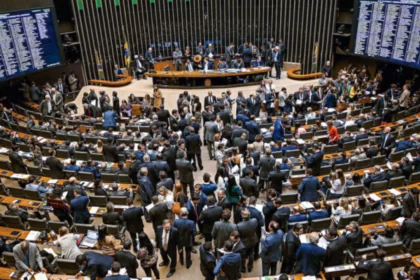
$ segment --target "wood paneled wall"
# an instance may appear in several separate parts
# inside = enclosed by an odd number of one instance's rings
[[[318,69],[322,68],[325,61],[331,59],[333,40],[332,35],[335,24],[335,15],[337,0],[149,0],[72,0],[73,9],[80,39],[82,43],[82,57],[88,79],[97,78],[95,49],[102,59],[106,78],[110,79],[113,75],[113,64],[124,65],[123,49],[124,41],[122,26],[124,26],[132,57],[136,54],[144,55],[148,47],[153,45],[154,55],[171,56],[177,43],[183,51],[187,45],[193,50],[198,42],[212,42],[218,53],[222,54],[229,42],[234,42],[237,47],[246,39],[259,47],[272,35],[276,41],[281,36],[286,46],[284,61],[295,62],[301,62],[304,73],[310,73],[312,69],[313,50],[315,42],[319,42]],[[82,3],[84,8],[79,9]]]

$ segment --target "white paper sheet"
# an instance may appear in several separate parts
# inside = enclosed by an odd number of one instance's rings
[[[98,207],[94,206],[96,207],[91,207],[90,211],[89,209],[90,214],[96,214],[98,212],[99,208],[100,207]]]

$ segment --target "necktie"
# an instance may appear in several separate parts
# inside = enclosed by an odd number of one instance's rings
[[[196,217],[196,222],[198,222],[198,216],[197,207],[194,203],[194,209]]]
[[[387,134],[384,139],[383,148],[385,148],[387,139],[388,139],[389,134]]]
[[[164,239],[163,247],[164,251],[167,251],[168,247],[168,231],[165,230]]]

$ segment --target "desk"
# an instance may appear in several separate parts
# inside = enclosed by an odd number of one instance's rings
[[[5,227],[0,227],[0,236],[7,237],[5,238],[11,239],[15,239],[20,237],[23,232],[23,230],[16,229]],[[16,234],[11,234],[14,233]]]
[[[0,198],[2,198],[0,202],[1,204],[8,205],[12,204],[15,200],[20,200],[19,205],[19,207],[25,208],[38,209],[43,205],[43,202],[42,201],[38,201],[21,198],[19,198],[11,196],[0,196]]]
[[[0,279],[2,280],[11,279],[10,276],[11,273],[16,272],[16,269],[11,268],[1,267],[0,270]]]
[[[56,274],[52,275],[49,279],[50,280],[59,280],[59,279],[63,280],[76,279],[75,276],[71,275],[65,275]],[[82,280],[85,278],[82,276],[77,279],[78,280]]]
[[[418,268],[420,268],[420,255],[415,255],[417,256],[412,256],[412,260],[411,258],[413,264]]]
[[[247,83],[244,85],[255,85],[259,84],[261,80],[258,76],[263,76],[272,69],[263,67],[261,68],[248,68],[247,72],[223,73],[218,73],[216,69],[211,73],[207,73],[196,71],[191,72],[185,71],[170,71],[166,72],[162,71],[157,71],[157,73],[146,73],[145,75],[153,78],[153,84],[168,88],[183,88],[187,87],[194,88],[225,87],[243,86],[244,84],[243,79],[247,78]],[[190,87],[186,84],[192,85]],[[236,78],[241,78],[240,80]]]
[[[396,220],[392,220],[390,221],[372,224],[361,226],[361,228],[363,231],[365,235],[370,234],[371,234],[371,231],[369,230],[374,230],[374,231],[379,233],[383,233],[385,229],[385,227],[378,229],[377,226],[384,226],[384,224],[388,225],[391,228],[395,230],[399,228],[399,225],[397,221]]]

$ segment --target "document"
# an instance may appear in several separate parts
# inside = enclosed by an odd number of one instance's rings
[[[91,215],[92,214],[96,214],[98,212],[99,208],[100,207],[98,207],[94,206],[96,207],[91,207],[89,211]]]
[[[373,193],[369,194],[369,197],[376,202],[381,200],[381,198],[377,195]]]
[[[399,190],[393,189],[389,189],[389,192],[395,195],[396,196],[402,195],[401,194],[401,192],[397,191]]]
[[[33,231],[31,230],[25,240],[30,241],[36,241],[39,236],[42,233],[38,231]]]
[[[55,179],[52,179],[47,182],[49,184],[55,184],[59,181]]]

